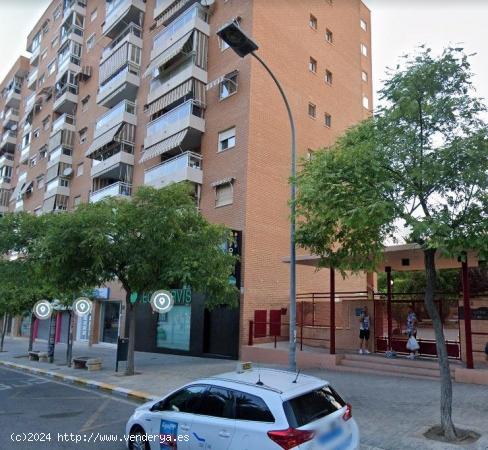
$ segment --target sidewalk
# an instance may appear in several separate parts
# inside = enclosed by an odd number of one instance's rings
[[[124,375],[125,367],[125,362],[119,362],[119,372],[115,373],[116,348],[103,345],[95,345],[90,347],[86,344],[74,342],[73,351],[73,357],[87,356],[102,358],[102,370],[96,371],[69,368],[66,364],[66,344],[56,344],[54,364],[36,361],[28,361],[28,338],[5,338],[4,353],[0,353],[0,363],[9,362],[33,368],[59,373],[59,379],[63,376],[84,378],[105,384],[102,388],[109,390],[109,384],[123,389],[133,391],[146,395],[140,396],[143,401],[146,397],[161,396],[195,379],[235,370],[237,362],[226,360],[175,355],[135,352],[135,363],[136,375],[129,377]],[[47,342],[35,341],[33,349],[40,351],[47,351]],[[78,381],[68,378],[68,381]]]

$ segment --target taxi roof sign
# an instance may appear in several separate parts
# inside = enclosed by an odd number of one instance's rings
[[[251,371],[253,370],[253,366],[252,362],[239,362],[237,365],[237,373],[243,373],[247,371]]]

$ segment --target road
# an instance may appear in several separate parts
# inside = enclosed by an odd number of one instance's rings
[[[125,399],[107,395],[94,391],[7,369],[0,368],[0,449],[28,450],[61,449],[121,450],[125,448],[124,435],[124,428],[127,419],[137,405]],[[102,436],[108,440],[108,435],[117,442],[92,442]],[[32,438],[32,442],[23,442],[25,437]],[[12,435],[20,442],[12,442]],[[45,442],[39,442],[39,438],[45,438]],[[74,439],[82,439],[77,444]],[[50,435],[50,442],[46,440]]]

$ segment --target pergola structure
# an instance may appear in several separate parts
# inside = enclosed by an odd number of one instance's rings
[[[403,244],[385,247],[383,260],[375,272],[385,271],[387,278],[388,347],[391,348],[392,332],[392,294],[391,271],[415,271],[424,270],[424,255],[422,247],[416,244]],[[464,320],[466,359],[466,367],[470,369],[474,368],[471,323],[471,314],[468,272],[469,267],[478,267],[478,253],[473,251],[467,251],[465,261],[461,262],[458,258],[446,257],[439,251],[436,256],[436,269],[460,269],[462,273]],[[329,266],[330,275],[330,353],[334,355],[336,350],[335,299],[336,295],[335,284],[335,269]],[[306,266],[319,267],[321,257],[313,255],[297,256],[297,264]],[[284,261],[289,263],[289,257]]]

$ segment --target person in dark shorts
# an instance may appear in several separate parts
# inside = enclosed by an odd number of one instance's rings
[[[359,334],[360,344],[359,354],[369,354],[370,352],[368,349],[369,340],[370,336],[370,328],[371,322],[367,306],[364,306],[363,311],[360,317],[360,330]]]

